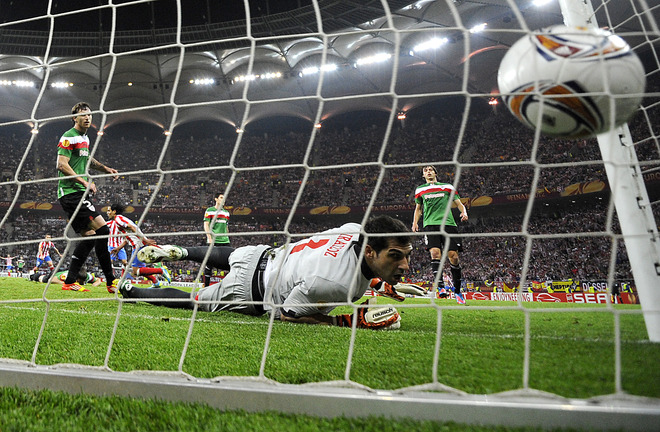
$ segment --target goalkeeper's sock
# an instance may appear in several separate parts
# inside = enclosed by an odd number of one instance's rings
[[[194,247],[188,247],[184,249],[187,251],[186,259],[198,262],[203,262],[208,252],[210,254],[207,261],[207,266],[223,270],[230,270],[229,261],[229,257],[234,250],[234,248],[227,246],[217,246],[212,248],[210,253],[207,246],[198,246]]]
[[[122,295],[127,298],[139,299],[153,305],[164,306],[171,308],[188,309],[193,309],[194,305],[194,301],[191,301],[190,293],[173,288],[164,288],[160,289],[148,288],[138,288],[134,286],[129,290],[122,290]],[[177,299],[180,301],[166,301],[150,300],[153,299],[164,299]]]

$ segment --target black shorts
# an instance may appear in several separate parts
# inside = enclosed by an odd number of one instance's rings
[[[425,235],[423,239],[427,250],[434,248],[439,248],[440,250],[444,250],[445,244],[445,235],[441,233],[441,225],[429,225],[424,228]],[[449,246],[447,250],[461,252],[462,248],[461,238],[453,237],[450,234],[458,234],[458,228],[455,226],[446,225],[445,230],[449,235]]]
[[[82,200],[83,196],[84,192],[81,191],[68,194],[61,197],[59,201],[68,218],[71,219],[80,201],[83,200],[80,209],[70,224],[76,233],[80,233],[89,229],[90,223],[100,214],[91,202],[87,199]]]

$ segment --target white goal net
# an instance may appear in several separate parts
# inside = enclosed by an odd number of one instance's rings
[[[0,385],[200,402],[224,409],[267,410],[323,416],[381,415],[488,425],[648,430],[660,422],[657,328],[660,267],[657,224],[660,207],[660,49],[659,5],[649,0],[592,0],[589,9],[582,0],[319,0],[219,2],[171,0],[41,3],[33,8],[18,6],[0,22],[0,255]],[[440,182],[452,184],[470,216],[459,225],[464,304],[437,297],[431,259],[418,232],[406,281],[429,288],[428,295],[393,304],[402,315],[401,329],[389,332],[288,324],[272,318],[168,309],[133,302],[106,290],[104,283],[80,294],[29,279],[48,271],[49,263],[37,260],[39,244],[51,234],[53,271],[67,271],[77,240],[57,198],[57,142],[71,124],[71,107],[82,100],[90,104],[94,119],[88,133],[91,157],[118,171],[117,176],[87,168],[98,190],[88,196],[100,212],[119,202],[148,237],[160,244],[205,246],[204,213],[224,193],[231,247],[264,244],[279,246],[349,222],[365,223],[371,216],[385,214],[411,225],[423,166],[434,165]],[[521,125],[504,106],[497,87],[497,71],[505,51],[524,34],[561,23],[606,28],[623,38],[644,63],[647,85],[641,105],[626,127],[602,137],[573,140],[551,139]],[[217,283],[226,275],[216,268],[205,274],[204,262],[167,262],[173,287],[197,291],[206,277]],[[452,284],[450,258],[444,252],[437,279]],[[90,272],[103,276],[94,252],[85,264]]]

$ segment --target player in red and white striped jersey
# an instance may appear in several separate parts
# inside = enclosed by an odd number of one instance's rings
[[[161,285],[155,275],[162,275],[168,282],[172,281],[166,268],[151,268],[137,258],[137,252],[143,247],[147,245],[154,245],[155,241],[148,239],[136,224],[129,218],[124,215],[125,210],[125,206],[119,203],[115,203],[107,208],[107,215],[111,219],[110,226],[109,248],[111,241],[116,244],[117,239],[119,242],[110,252],[111,256],[119,258],[119,254],[125,247],[130,244],[134,256],[131,262],[133,277],[143,276],[152,282],[156,288]]]
[[[32,271],[36,273],[38,270],[44,263],[48,265],[50,271],[54,269],[54,267],[50,254],[50,250],[54,249],[58,254],[61,258],[62,255],[51,240],[51,234],[46,234],[44,241],[41,241],[38,246],[38,251],[37,255],[36,264]]]
[[[111,218],[108,222],[108,226],[110,233],[108,240],[108,250],[111,254],[112,261],[120,261],[123,267],[128,267],[127,255],[125,250],[123,247],[119,248],[123,241],[121,234],[119,231],[118,226],[114,218]],[[118,251],[113,256],[112,251],[118,248]]]

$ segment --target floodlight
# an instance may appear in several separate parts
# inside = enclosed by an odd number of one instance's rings
[[[364,65],[383,62],[389,60],[392,56],[391,54],[385,53],[381,53],[370,56],[359,59],[356,61],[356,65]]]
[[[435,49],[447,43],[449,38],[437,38],[435,37],[425,42],[423,42],[415,46],[411,52],[412,53],[423,51],[431,49]]]

